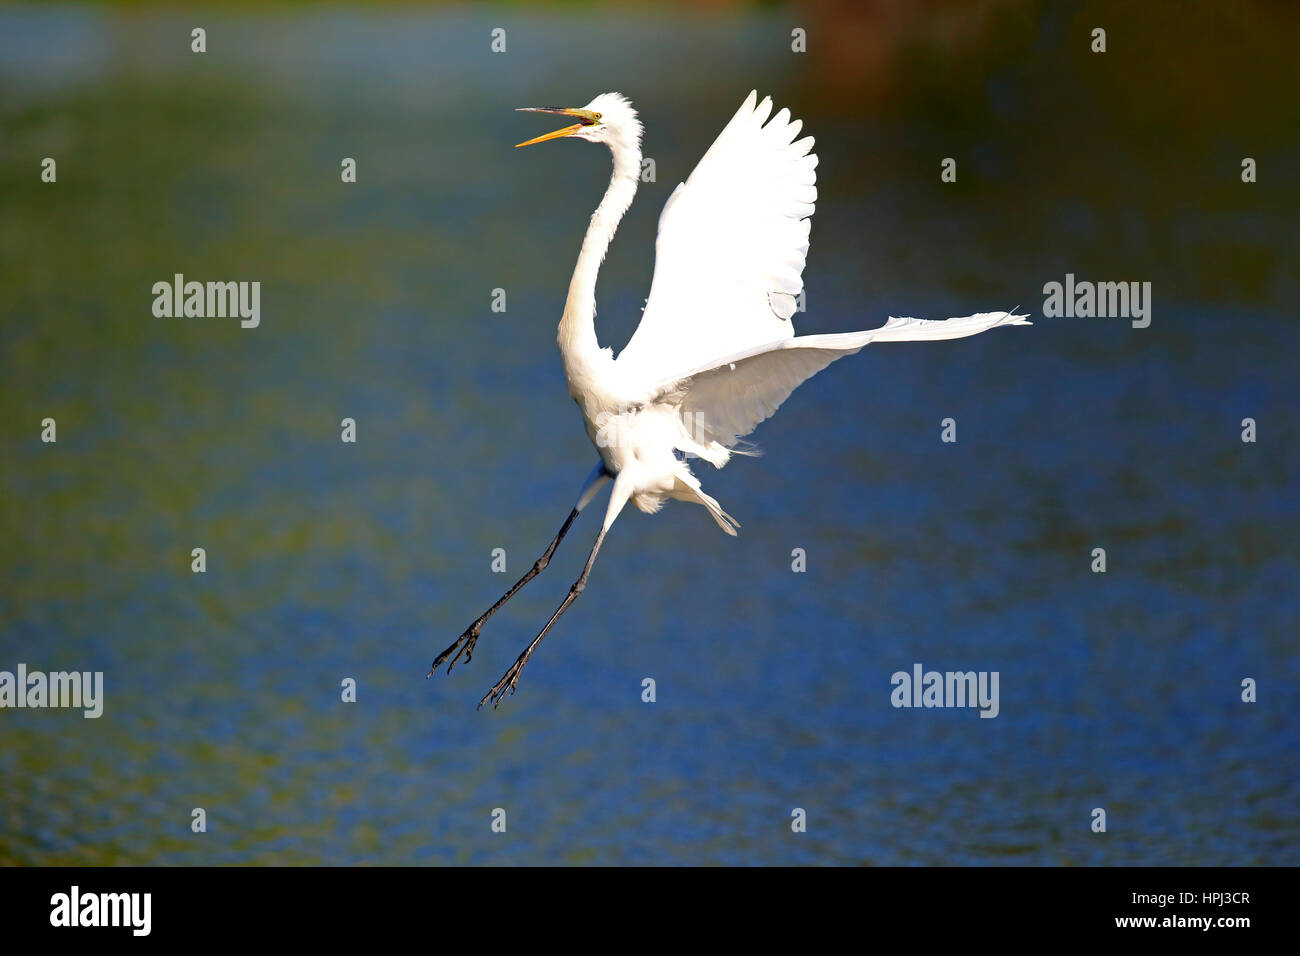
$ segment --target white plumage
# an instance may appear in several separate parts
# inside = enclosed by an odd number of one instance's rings
[[[638,329],[619,357],[620,364],[641,365],[668,374],[674,361],[684,363],[681,369],[794,336],[790,322],[800,293],[817,193],[813,137],[797,138],[802,125],[783,109],[769,120],[772,104],[768,98],[755,105],[756,93],[751,93],[685,182],[671,194],[660,217],[650,297]]]
[[[939,322],[896,317],[874,330],[797,337],[793,328],[817,196],[814,139],[799,136],[802,123],[751,92],[688,177],[669,197],[659,219],[654,277],[639,327],[618,358],[599,346],[594,326],[596,276],[617,227],[635,195],[641,170],[641,124],[629,101],[618,93],[601,94],[581,109],[535,108],[579,121],[523,144],[567,137],[608,144],[614,161],[611,181],[584,238],[556,336],[569,385],[599,457],[562,529],[532,569],[434,661],[433,667],[471,655],[483,623],[545,565],[574,520],[606,483],[614,482],[603,525],[581,575],[551,619],[481,703],[500,700],[507,689],[513,691],[523,667],[542,638],[582,590],[604,537],[627,502],[653,513],[669,498],[702,504],[722,529],[733,536],[738,525],[702,487],[684,459],[693,455],[722,468],[741,440],[772,415],[799,385],[837,359],[874,342],[937,340],[969,336],[1003,324],[1028,324],[1026,316],[994,311]]]

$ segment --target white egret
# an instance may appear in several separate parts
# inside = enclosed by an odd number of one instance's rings
[[[791,322],[800,292],[816,195],[813,138],[797,138],[803,124],[752,91],[686,180],[673,191],[660,215],[652,286],[637,330],[618,357],[598,344],[594,325],[596,276],[619,222],[632,202],[640,178],[642,125],[628,99],[617,93],[603,93],[581,108],[528,108],[573,119],[573,124],[518,145],[568,138],[607,144],[613,155],[613,173],[605,195],[592,216],[570,285],[557,336],[568,384],[599,457],[557,535],[525,575],[434,660],[430,675],[449,657],[448,673],[462,655],[469,661],[484,622],[545,566],[579,514],[608,482],[613,483],[604,521],[580,576],[541,631],[479,703],[500,702],[507,689],[513,694],[522,670],[545,635],[582,592],[604,538],[626,503],[653,514],[668,498],[701,504],[725,533],[735,535],[738,524],[702,487],[685,460],[689,455],[723,468],[743,437],[773,414],[797,386],[840,357],[853,354],[869,343],[948,339],[972,335],[1003,324],[1027,324],[1027,316],[998,311],[939,321],[892,317],[875,330],[796,337]]]

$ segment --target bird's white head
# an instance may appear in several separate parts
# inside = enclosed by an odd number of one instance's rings
[[[643,129],[636,111],[627,98],[616,92],[599,94],[582,108],[545,107],[541,108],[521,108],[520,111],[550,113],[578,120],[573,124],[519,144],[518,148],[550,140],[568,137],[609,144],[616,152],[618,147],[639,149]]]

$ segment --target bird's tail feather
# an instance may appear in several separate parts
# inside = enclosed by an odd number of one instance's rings
[[[739,522],[726,513],[713,497],[702,491],[697,481],[688,481],[679,476],[676,481],[677,489],[683,499],[693,500],[705,507],[722,530],[729,535],[736,536],[740,526]]]

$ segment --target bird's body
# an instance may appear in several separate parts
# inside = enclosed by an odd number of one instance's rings
[[[793,327],[816,198],[813,138],[797,139],[802,124],[752,92],[689,176],[669,197],[659,221],[654,278],[638,330],[617,358],[599,345],[594,325],[596,276],[617,227],[633,200],[640,179],[642,127],[628,100],[616,93],[602,94],[582,109],[540,109],[579,119],[579,123],[520,145],[568,136],[608,144],[613,157],[612,181],[591,219],[571,282],[556,336],[568,384],[599,458],[559,534],[525,577],[462,634],[433,664],[470,656],[484,621],[544,567],[576,517],[607,483],[613,483],[604,522],[584,571],[552,618],[482,702],[497,701],[517,684],[520,671],[541,639],[582,590],[604,536],[627,503],[652,514],[669,498],[701,504],[728,535],[739,526],[703,488],[687,462],[688,455],[722,468],[747,434],[772,414],[797,386],[843,355],[853,354],[870,342],[957,338],[1003,324],[1026,324],[1026,317],[999,311],[943,321],[892,318],[882,327],[869,331],[796,337]]]

